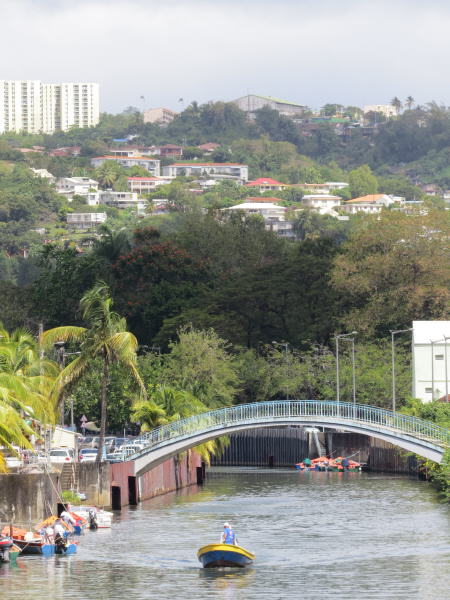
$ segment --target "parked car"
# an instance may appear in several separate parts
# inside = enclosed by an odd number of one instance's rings
[[[82,448],[79,452],[78,459],[80,463],[83,462],[95,462],[98,450],[94,448]]]
[[[124,454],[119,450],[115,450],[114,452],[106,454],[106,460],[110,463],[124,462]]]
[[[5,459],[6,464],[8,469],[22,467],[24,463],[22,456],[22,451],[18,446],[13,446],[14,451],[18,454],[14,454],[8,449],[4,448],[0,448]]]
[[[49,461],[52,463],[70,463],[74,462],[74,451],[70,448],[52,448],[49,453]]]

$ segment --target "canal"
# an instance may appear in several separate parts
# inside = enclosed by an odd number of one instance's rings
[[[0,565],[0,598],[7,600],[54,599],[88,600],[187,599],[269,599],[301,598],[307,600],[346,599],[447,599],[450,586],[450,512],[447,506],[439,503],[435,493],[426,483],[400,476],[359,473],[304,473],[288,470],[214,468],[203,488],[192,487],[179,494],[168,494],[117,513],[112,530],[89,531],[81,538],[77,556],[46,559],[30,557],[19,559],[17,567]],[[218,540],[224,520],[231,521],[242,545],[256,552],[257,558],[252,568],[230,572],[200,569],[196,556],[197,547]]]

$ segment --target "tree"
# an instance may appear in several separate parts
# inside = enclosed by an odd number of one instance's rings
[[[391,101],[391,106],[393,106],[396,110],[397,114],[399,114],[401,110],[402,106],[402,104],[398,97],[394,97]]]
[[[101,358],[102,364],[101,395],[101,418],[98,451],[96,460],[97,464],[102,460],[107,414],[107,399],[111,365],[115,363],[123,364],[140,389],[142,396],[146,396],[145,388],[136,367],[136,360],[137,341],[134,335],[127,331],[125,320],[112,310],[112,302],[108,286],[101,281],[83,296],[80,303],[83,318],[88,327],[64,326],[45,331],[41,340],[47,349],[57,342],[79,343],[80,354],[64,368],[58,377],[53,390],[53,396],[60,401],[64,393],[68,392],[73,388],[84,372],[92,368],[92,363],[97,357]]]
[[[178,341],[170,344],[171,351],[167,358],[161,379],[169,385],[182,390],[188,391],[209,409],[231,405],[238,390],[239,385],[236,366],[232,357],[229,352],[229,346],[227,342],[218,336],[214,330],[200,330],[186,325],[178,331]]]
[[[31,448],[29,438],[36,433],[31,426],[31,420],[37,420],[45,425],[54,423],[55,417],[54,407],[50,400],[49,395],[50,388],[58,372],[58,368],[56,364],[50,361],[40,360],[39,351],[36,341],[31,334],[21,328],[9,333],[0,322],[0,448],[6,448],[13,451],[12,444],[25,448]],[[3,455],[0,449],[0,472],[5,471],[6,467]]]
[[[121,166],[114,161],[109,160],[105,160],[102,165],[95,170],[95,177],[103,188],[112,188],[117,179],[119,178],[123,170]]]
[[[151,228],[135,231],[135,244],[131,251],[120,256],[113,267],[115,283],[115,296],[119,306],[130,322],[131,328],[143,343],[149,343],[161,328],[164,319],[178,314],[181,310],[192,302],[198,302],[207,281],[207,265],[205,261],[195,259],[187,250],[170,241],[160,241],[158,232]]]
[[[409,111],[411,109],[415,102],[414,98],[412,96],[408,96],[406,99],[405,103]]]
[[[450,220],[446,211],[430,210],[428,214],[407,214],[397,211],[386,211],[376,216],[363,218],[357,225],[335,260],[331,279],[333,287],[341,296],[342,321],[345,326],[371,335],[382,336],[388,334],[389,330],[410,327],[412,320],[431,320],[448,318],[450,302],[450,263],[448,259],[448,241],[450,234]]]
[[[375,194],[378,189],[378,183],[376,178],[368,165],[363,165],[349,172],[349,187],[352,198],[354,198],[370,194]]]

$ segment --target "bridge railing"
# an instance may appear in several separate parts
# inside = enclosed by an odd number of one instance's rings
[[[328,420],[333,426],[351,423],[364,423],[376,428],[388,429],[400,436],[411,436],[445,448],[450,446],[450,430],[439,426],[431,422],[385,409],[366,405],[308,400],[284,400],[232,406],[191,416],[157,428],[140,436],[137,440],[146,447],[138,453],[127,452],[127,457],[134,459],[158,445],[171,440],[189,437],[196,433],[212,431],[239,424],[273,422],[298,418],[313,421],[319,419],[325,426]]]

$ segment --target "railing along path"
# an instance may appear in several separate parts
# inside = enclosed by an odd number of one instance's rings
[[[366,425],[369,429],[390,432],[399,438],[407,437],[425,441],[445,449],[450,447],[450,430],[421,419],[385,409],[371,406],[348,403],[307,400],[284,400],[232,406],[191,416],[157,428],[140,436],[136,441],[145,446],[143,450],[135,453],[127,452],[127,459],[135,459],[158,447],[202,433],[221,431],[226,434],[226,429],[230,427],[255,423],[275,423],[279,421],[296,423],[300,418],[303,423],[312,422],[337,427],[352,424]]]

